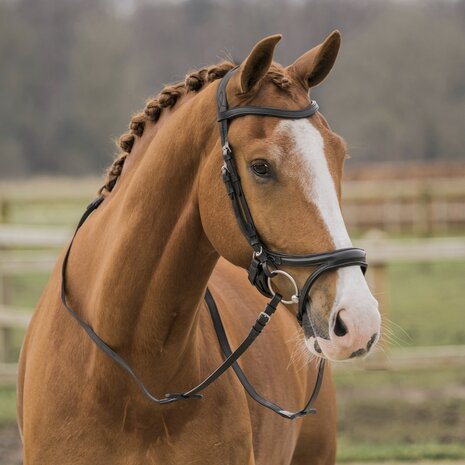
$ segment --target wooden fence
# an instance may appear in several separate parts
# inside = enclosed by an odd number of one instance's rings
[[[7,305],[8,301],[7,276],[29,272],[50,272],[56,260],[58,249],[63,247],[71,235],[71,230],[60,228],[28,228],[4,225],[0,225],[0,382],[11,382],[15,377],[16,365],[7,363],[7,355],[10,351],[12,328],[26,328],[31,316],[31,309],[18,309]],[[421,238],[401,240],[388,239],[376,232],[366,235],[360,242],[370,256],[370,266],[368,276],[371,288],[379,296],[381,312],[385,315],[388,311],[388,305],[386,301],[387,265],[391,262],[408,261],[430,262],[438,260],[465,260],[465,238]],[[391,350],[388,357],[381,356],[379,352],[364,362],[350,364],[351,368],[368,367],[380,368],[392,366],[396,368],[407,369],[435,363],[450,364],[465,366],[465,346],[456,347],[428,348],[415,348]],[[350,367],[343,364],[342,367]]]
[[[343,211],[349,231],[363,233],[374,228],[393,233],[406,233],[411,235],[424,236],[465,231],[465,177],[451,178],[414,179],[363,181],[345,181],[343,185]],[[0,186],[0,224],[17,223],[39,223],[47,225],[60,224],[73,224],[85,205],[92,199],[94,188],[100,184],[98,180],[72,181],[44,181],[18,188]]]
[[[442,234],[465,230],[465,178],[453,178],[451,179],[421,179],[378,181],[354,181],[344,183],[343,208],[345,219],[349,230],[362,232],[375,228],[392,233],[405,233],[422,236],[429,236],[438,233]]]

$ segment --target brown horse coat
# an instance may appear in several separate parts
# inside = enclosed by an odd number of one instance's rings
[[[217,78],[233,65],[226,63],[187,77],[187,85],[172,86],[132,121],[132,134],[123,137],[123,146],[132,153],[121,157],[113,167],[104,190],[106,199],[81,228],[74,243],[67,270],[69,303],[98,335],[127,360],[157,397],[194,386],[224,360],[203,297],[207,282],[217,303],[232,346],[236,348],[265,304],[264,298],[248,283],[243,269],[252,254],[237,226],[220,175],[221,159],[215,109]],[[24,441],[24,465],[119,464],[201,464],[274,465],[333,464],[335,459],[336,405],[331,375],[328,369],[317,404],[318,414],[290,422],[259,406],[250,399],[231,370],[206,390],[204,398],[160,406],[146,400],[130,377],[97,349],[60,303],[60,271],[63,255],[58,261],[35,312],[22,348],[18,386],[18,418]],[[332,67],[339,47],[339,33],[333,33],[324,43],[307,53],[287,70],[271,62],[277,35],[259,42],[242,66],[229,91],[232,105],[241,103],[298,108],[307,105],[307,89],[322,80]],[[239,361],[259,393],[291,410],[303,407],[315,381],[316,363],[291,362],[298,341],[304,348],[304,341],[292,310],[281,305],[273,320],[254,346]],[[260,217],[260,199],[247,184],[245,162],[239,149],[238,164],[245,183],[244,188],[258,226],[267,221],[270,228],[262,229],[264,240],[282,250],[319,252],[334,247],[316,212],[310,209],[309,224]],[[231,128],[231,140],[254,146],[258,137],[265,145],[277,122],[248,117]],[[334,302],[336,279],[334,274],[321,282],[320,300],[326,302],[322,315]],[[284,216],[295,196],[297,214],[302,215],[294,185],[274,203]],[[312,117],[313,124],[328,138],[333,137],[321,114]],[[343,161],[331,161],[331,171],[338,186]],[[311,236],[298,232],[307,226],[312,230]]]

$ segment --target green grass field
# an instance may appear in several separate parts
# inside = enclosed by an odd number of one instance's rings
[[[401,345],[424,346],[465,344],[465,326],[463,318],[465,307],[465,261],[449,262],[393,264],[389,266],[388,273],[389,277],[388,304],[389,318],[393,323],[391,327],[395,337]]]
[[[16,418],[16,411],[15,386],[8,385],[6,386],[0,386],[0,427],[5,424],[14,422]]]
[[[400,372],[388,371],[367,371],[363,372],[343,371],[334,372],[337,386],[339,417],[339,461],[372,460],[465,459],[465,373],[450,368],[442,369],[436,367],[432,370],[404,371]]]

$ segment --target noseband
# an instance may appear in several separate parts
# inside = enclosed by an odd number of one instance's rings
[[[232,69],[224,76],[217,90],[217,101],[218,117],[224,163],[222,170],[224,183],[232,203],[233,210],[240,229],[253,250],[253,258],[248,270],[249,281],[265,296],[272,297],[275,293],[271,287],[271,280],[279,274],[286,276],[292,283],[296,291],[290,300],[282,302],[289,304],[298,304],[297,319],[300,325],[307,308],[310,290],[318,278],[327,271],[349,266],[360,266],[365,273],[367,266],[365,250],[358,248],[345,248],[323,253],[302,255],[286,254],[270,250],[263,243],[254,224],[252,215],[247,203],[241,184],[232,149],[228,139],[229,121],[242,116],[251,115],[256,115],[289,119],[298,119],[307,118],[315,114],[319,108],[317,102],[312,100],[309,106],[301,110],[294,110],[249,106],[240,106],[229,110],[226,89],[227,85],[237,68]],[[294,279],[290,274],[280,270],[278,266],[301,267],[317,267],[309,276],[300,291]]]
[[[265,399],[255,390],[236,361],[252,344],[268,323],[279,303],[298,304],[297,319],[302,326],[302,317],[306,311],[310,290],[318,278],[327,271],[348,266],[360,266],[364,272],[367,266],[365,250],[357,248],[347,248],[318,254],[296,255],[282,253],[270,250],[263,243],[255,227],[241,184],[232,149],[228,140],[228,129],[230,120],[247,115],[253,115],[292,119],[308,118],[318,111],[318,104],[312,100],[309,106],[301,110],[287,110],[275,108],[244,106],[229,109],[226,94],[227,83],[237,68],[233,68],[224,76],[217,90],[217,106],[224,163],[222,171],[224,181],[239,227],[253,250],[253,258],[248,270],[248,276],[251,283],[264,295],[271,298],[265,308],[258,316],[248,335],[233,352],[230,346],[218,310],[210,291],[206,290],[205,300],[210,312],[221,349],[226,357],[222,364],[194,388],[182,393],[168,393],[162,398],[158,398],[151,394],[142,381],[126,361],[95,333],[91,326],[78,315],[68,302],[67,296],[66,271],[71,250],[78,231],[85,221],[99,206],[104,200],[103,196],[98,197],[87,208],[80,220],[63,259],[61,271],[61,300],[64,307],[84,330],[96,346],[133,378],[145,396],[153,403],[164,405],[181,400],[201,398],[201,392],[223,374],[227,369],[232,367],[242,385],[250,396],[258,403],[287,419],[292,419],[316,412],[313,405],[318,395],[323,379],[325,360],[321,358],[314,388],[306,405],[299,411],[291,412]],[[272,279],[278,275],[283,275],[292,282],[295,291],[290,300],[283,300],[282,296],[272,289]],[[299,267],[317,267],[309,275],[303,287],[299,289],[294,278],[287,272],[279,269],[280,266]]]

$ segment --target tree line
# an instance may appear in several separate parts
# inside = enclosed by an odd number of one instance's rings
[[[342,50],[335,69],[322,86],[315,89],[312,96],[318,100],[322,111],[334,129],[346,138],[353,163],[463,160],[465,122],[465,1],[440,1],[394,2],[370,0],[186,0],[182,2],[94,0],[1,0],[0,5],[0,103],[1,177],[56,173],[79,175],[100,173],[110,162],[115,151],[114,140],[125,130],[131,115],[143,106],[146,99],[160,90],[163,84],[182,79],[189,70],[214,63],[225,57],[242,60],[256,41],[267,34],[280,32],[285,36],[278,46],[277,60],[286,65],[338,27],[343,35]]]

